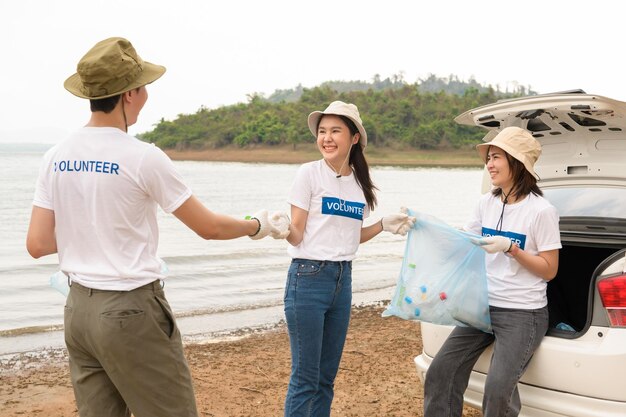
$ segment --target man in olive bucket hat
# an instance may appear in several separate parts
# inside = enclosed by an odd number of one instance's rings
[[[162,288],[164,276],[156,253],[158,243],[157,204],[167,213],[172,213],[204,239],[231,239],[247,235],[256,240],[269,235],[275,238],[284,238],[289,234],[287,214],[277,213],[270,218],[264,209],[246,221],[212,213],[194,196],[164,152],[127,134],[127,127],[134,124],[148,97],[145,86],[163,75],[165,68],[142,60],[128,40],[121,38],[109,38],[98,43],[78,62],[77,73],[66,79],[65,88],[75,95],[90,100],[91,117],[88,123],[46,153],[40,169],[27,239],[27,250],[35,258],[58,252],[60,267],[71,285],[64,314],[65,339],[69,355],[72,382],[80,416],[107,416],[166,417],[197,416],[191,377],[183,352],[180,333]]]

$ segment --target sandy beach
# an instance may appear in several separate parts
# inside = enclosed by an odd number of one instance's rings
[[[259,145],[242,148],[233,146],[227,146],[215,149],[193,150],[177,150],[171,149],[164,151],[174,160],[237,162],[276,163],[299,164],[321,158],[315,143],[297,144],[296,149],[291,145],[263,146]],[[447,167],[482,167],[482,162],[474,149],[458,150],[429,150],[407,149],[394,149],[387,147],[381,147],[367,146],[366,151],[366,158],[371,166],[415,166],[430,167],[434,166]]]
[[[332,415],[342,417],[409,417],[422,416],[423,391],[412,360],[422,349],[418,323],[405,321],[395,317],[381,318],[382,306],[355,307],[336,386],[336,393]],[[186,345],[186,354],[193,374],[199,415],[209,417],[259,417],[282,416],[284,398],[290,373],[288,335],[282,323],[272,330],[258,334],[252,334],[232,340]],[[36,367],[1,373],[0,400],[0,417],[29,416],[72,417],[77,416],[67,363],[63,358],[56,358]],[[481,412],[466,407],[463,417],[480,417]]]

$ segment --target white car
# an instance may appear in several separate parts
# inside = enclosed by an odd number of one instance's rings
[[[467,111],[454,120],[461,124],[479,126],[489,130],[485,140],[490,140],[502,127],[515,126],[527,129],[542,143],[543,151],[535,167],[541,179],[539,185],[545,196],[559,211],[562,246],[557,277],[548,283],[550,328],[519,383],[523,417],[622,417],[626,416],[626,137],[626,103],[577,91],[539,95],[501,101]],[[429,365],[453,328],[421,322],[423,353],[414,359],[422,383]],[[492,351],[488,348],[475,365],[464,398],[467,405],[481,409],[484,385]],[[484,182],[483,192],[488,191],[489,182]]]

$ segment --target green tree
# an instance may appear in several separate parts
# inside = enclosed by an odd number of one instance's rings
[[[431,74],[425,79],[412,84],[405,82],[403,73],[399,73],[384,79],[376,73],[371,83],[359,81],[330,81],[313,88],[304,88],[300,85],[294,90],[278,90],[271,96],[273,100],[266,99],[262,93],[250,93],[246,102],[211,110],[203,106],[194,114],[179,114],[174,121],[160,120],[151,131],[139,135],[141,139],[157,144],[161,148],[191,149],[212,148],[233,144],[239,146],[290,144],[295,148],[298,143],[312,140],[307,125],[307,116],[311,111],[325,108],[332,101],[341,100],[358,105],[368,136],[368,141],[371,146],[409,147],[423,149],[441,149],[470,147],[479,142],[485,132],[480,129],[457,125],[453,120],[457,115],[471,108],[522,94],[534,94],[530,88],[516,83],[513,93],[504,93],[490,86],[482,86],[473,79],[463,81],[453,74],[446,78],[437,77]]]

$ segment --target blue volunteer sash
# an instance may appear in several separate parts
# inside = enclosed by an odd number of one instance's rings
[[[332,197],[322,197],[322,214],[340,216],[351,218],[359,220],[363,220],[363,215],[365,203],[348,201]]]
[[[517,244],[521,249],[525,249],[526,235],[521,234],[509,231],[498,231],[494,229],[483,227],[482,230],[482,237],[497,236],[503,236],[508,238],[513,241],[513,243]]]

